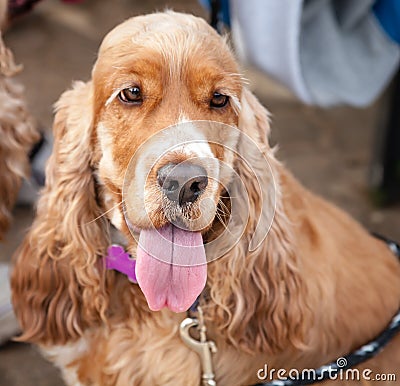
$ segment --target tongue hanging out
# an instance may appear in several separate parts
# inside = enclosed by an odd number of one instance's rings
[[[137,280],[147,300],[150,309],[156,311],[166,307],[175,312],[184,312],[192,305],[205,286],[207,275],[206,257],[201,232],[191,232],[183,230],[171,224],[159,229],[141,230],[137,252],[136,273]]]

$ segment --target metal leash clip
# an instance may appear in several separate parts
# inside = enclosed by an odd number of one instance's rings
[[[192,318],[187,318],[182,321],[180,325],[180,334],[181,338],[185,344],[199,355],[201,361],[202,373],[202,386],[216,386],[215,377],[213,370],[212,358],[212,354],[217,352],[217,347],[213,341],[207,341],[206,332],[206,328],[201,307],[197,307],[198,315],[198,319]],[[193,326],[198,328],[200,340],[193,339],[190,334],[190,330]]]

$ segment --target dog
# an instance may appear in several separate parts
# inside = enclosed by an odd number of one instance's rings
[[[3,240],[12,219],[12,214],[11,212],[16,200],[22,179],[28,176],[30,170],[29,153],[35,144],[39,139],[39,135],[33,118],[28,110],[24,96],[23,88],[13,77],[23,68],[16,64],[12,52],[4,43],[2,34],[0,31],[0,98],[1,102],[0,117],[0,174],[2,177],[2,189],[0,189],[0,240]],[[0,26],[3,26],[7,17],[7,1],[0,1]]]
[[[376,239],[342,211],[303,188],[277,159],[267,139],[270,131],[268,112],[246,87],[229,45],[203,19],[170,11],[131,18],[112,30],[102,42],[90,82],[78,82],[57,101],[54,125],[54,149],[46,170],[46,184],[42,192],[33,224],[15,256],[12,278],[13,304],[23,332],[19,340],[37,344],[46,357],[59,367],[67,385],[200,385],[202,374],[200,358],[179,337],[179,326],[198,295],[208,338],[219,350],[211,356],[217,385],[252,385],[260,382],[258,371],[267,363],[269,368],[294,369],[317,368],[368,343],[386,328],[400,306],[400,264],[385,243]],[[104,258],[116,234],[127,243],[126,248],[136,262],[137,286],[120,273],[105,268]],[[379,373],[393,373],[400,365],[400,336],[395,337],[379,355],[357,367]],[[239,215],[235,225],[243,228],[235,244],[214,247],[215,256],[209,256],[202,246],[218,238],[229,224],[228,216]],[[229,188],[236,175],[248,193],[246,199]],[[325,384],[375,384],[373,380],[348,381],[342,380]],[[179,251],[165,252],[172,243],[172,248],[186,247],[187,261]],[[254,144],[263,156],[257,159]],[[239,207],[228,203],[236,197]],[[148,250],[156,250],[159,261]],[[175,266],[172,257],[183,264]]]

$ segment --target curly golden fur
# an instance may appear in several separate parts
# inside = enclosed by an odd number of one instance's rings
[[[11,211],[17,196],[22,178],[26,176],[29,170],[29,164],[28,155],[34,143],[38,140],[39,136],[33,123],[33,120],[27,109],[23,96],[23,88],[12,78],[21,68],[14,63],[13,55],[10,50],[6,48],[1,33],[0,34],[0,140],[0,174],[2,178],[0,193],[0,240],[2,239],[9,226],[12,216]],[[2,10],[0,10],[0,21],[3,17]]]
[[[210,338],[216,342],[218,353],[212,356],[218,385],[250,385],[258,382],[256,371],[266,363],[275,368],[314,368],[345,354],[371,339],[384,329],[400,305],[400,265],[382,242],[376,240],[344,213],[303,188],[276,159],[268,143],[269,125],[267,112],[245,87],[237,73],[237,66],[227,45],[203,20],[187,15],[169,12],[130,19],[110,33],[103,42],[91,81],[77,84],[58,101],[54,125],[55,147],[46,171],[46,185],[42,193],[33,225],[15,256],[15,266],[12,278],[13,301],[23,332],[20,340],[38,344],[47,357],[61,368],[65,381],[70,385],[199,385],[201,372],[198,357],[179,339],[178,326],[186,315],[165,309],[151,313],[140,289],[118,273],[104,270],[101,260],[111,242],[111,219],[122,218],[122,180],[132,153],[153,133],[179,121],[182,115],[191,120],[214,120],[234,126],[254,140],[270,163],[277,190],[275,217],[267,237],[258,248],[249,252],[249,246],[257,225],[262,198],[270,200],[273,182],[261,163],[254,159],[250,166],[236,158],[232,164],[249,191],[249,218],[245,220],[245,232],[235,247],[221,258],[208,264],[206,295],[201,301]],[[128,109],[112,98],[116,91],[133,73],[153,94],[140,108]],[[400,341],[398,337],[377,357],[360,366],[378,372],[394,372],[400,365]],[[223,88],[237,104],[217,113],[202,104],[203,97],[197,95],[210,85]],[[116,221],[118,230],[130,240],[129,250],[135,256],[135,244],[125,223]],[[239,138],[236,145],[239,153],[251,158],[251,149]],[[219,149],[213,149],[215,157],[226,157]],[[262,192],[257,186],[253,173],[259,177]],[[136,226],[143,226],[140,219],[132,218]],[[154,216],[160,227],[165,219]],[[204,238],[214,229],[204,229]]]

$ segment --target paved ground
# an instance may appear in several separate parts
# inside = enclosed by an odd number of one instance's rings
[[[378,209],[372,206],[368,198],[367,181],[368,166],[375,137],[375,130],[382,106],[382,100],[367,110],[357,110],[349,108],[338,108],[326,111],[301,105],[287,91],[253,70],[246,70],[245,74],[250,80],[256,93],[273,114],[273,139],[280,144],[279,156],[304,184],[332,201],[349,212],[369,228],[400,240],[400,207]],[[25,65],[25,72],[19,77],[26,87],[26,95],[33,113],[42,127],[50,127],[52,119],[52,105],[73,80],[88,80],[99,43],[108,30],[129,16],[170,7],[206,16],[195,0],[151,0],[143,1],[121,0],[90,0],[78,5],[69,5],[53,0],[39,4],[35,12],[20,20],[6,34],[6,42],[14,50],[17,60]],[[58,386],[63,384],[56,370],[46,363],[34,349],[26,345],[11,343],[0,349],[0,386]],[[31,221],[32,213],[31,208],[16,208],[15,221],[7,241],[0,248],[0,261],[7,261]]]

